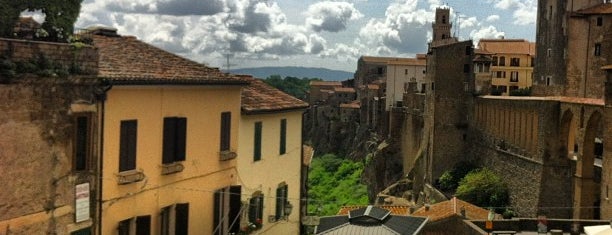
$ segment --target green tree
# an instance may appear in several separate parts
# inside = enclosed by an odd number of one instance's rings
[[[264,82],[286,93],[302,100],[304,100],[307,98],[307,94],[310,89],[310,82],[315,81],[322,80],[317,78],[300,78],[288,76],[283,79],[280,75],[272,75],[265,79]]]
[[[313,158],[311,165],[308,180],[309,212],[319,215],[335,215],[342,205],[364,205],[368,203],[367,190],[366,186],[361,183],[361,175],[363,171],[363,164],[360,162],[356,162],[338,157],[332,154],[327,154],[322,156]]]
[[[456,164],[451,171],[445,171],[439,179],[440,189],[447,192],[454,192],[457,188],[461,180],[470,172],[478,168],[476,164],[468,161],[463,161]]]
[[[509,193],[507,185],[502,180],[500,177],[490,170],[486,168],[483,168],[472,171],[465,176],[460,182],[456,192],[456,196],[461,199],[481,207],[491,207],[496,208],[496,212],[502,213],[504,208],[509,204]]]

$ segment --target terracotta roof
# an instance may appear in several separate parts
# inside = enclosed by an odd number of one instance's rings
[[[555,96],[538,97],[536,96],[496,96],[486,95],[481,98],[492,99],[499,99],[514,100],[518,100],[549,101],[556,101],[569,103],[573,103],[589,105],[602,106],[604,105],[604,99],[586,98],[577,97]]]
[[[341,82],[333,81],[311,81],[310,84],[310,86],[342,86],[342,84]]]
[[[247,114],[263,113],[289,110],[302,109],[308,107],[308,103],[305,102],[283,92],[267,84],[259,79],[250,78],[250,84],[243,89],[242,94],[242,102],[241,109]]]
[[[390,60],[386,63],[389,65],[406,65],[421,66],[425,66],[426,64],[426,60],[422,59],[412,58],[401,58],[403,59],[394,60]]]
[[[242,84],[244,85],[248,83],[236,76],[226,74],[215,68],[211,68],[163,50],[141,41],[131,36],[110,36],[92,35],[94,46],[98,48],[99,54],[99,72],[97,76],[108,79],[114,84]]]
[[[360,107],[360,102],[358,100],[354,100],[356,101],[353,101],[349,103],[344,103],[340,104],[340,106],[338,107],[342,108],[359,109]]]
[[[387,210],[391,212],[391,215],[400,215],[405,216],[410,214],[410,207],[408,206],[392,206],[383,205],[379,206],[376,207],[378,207]],[[337,214],[338,215],[348,215],[350,210],[351,211],[362,208],[367,207],[367,205],[358,205],[354,206],[342,206]]]
[[[416,58],[419,59],[426,59],[427,55],[428,54],[416,54]]]
[[[612,64],[610,65],[606,65],[600,68],[603,70],[608,70],[612,69]]]
[[[39,23],[31,17],[19,17],[19,19],[16,23],[15,27],[15,30],[35,30],[41,28],[41,24]]]
[[[355,93],[355,89],[354,88],[346,87],[335,87],[334,90],[335,92],[342,93]]]
[[[461,208],[465,208],[466,218],[473,220],[483,219],[487,219],[489,211],[485,209],[466,202],[459,199],[452,199],[450,200],[441,202],[429,206],[429,209],[422,207],[413,213],[411,214],[414,216],[421,216],[428,217],[430,222],[434,222],[438,221],[455,216],[460,216]]]
[[[576,12],[576,13],[583,14],[612,14],[612,4],[610,3],[603,3],[589,8],[588,8],[577,11]]]
[[[478,49],[482,50],[483,52],[487,52],[497,54],[512,54],[535,55],[536,52],[535,43],[522,39],[481,39],[478,44]]]
[[[370,89],[375,90],[379,89],[379,85],[375,84],[368,84],[367,87],[367,89]]]

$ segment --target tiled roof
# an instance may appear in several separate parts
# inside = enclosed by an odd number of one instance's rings
[[[389,65],[403,65],[420,66],[424,66],[426,65],[426,61],[425,59],[409,58],[402,58],[404,59],[394,60],[390,60],[386,63]]]
[[[392,206],[382,205],[380,206],[376,206],[378,207],[387,210],[391,212],[391,215],[400,215],[404,216],[405,215],[409,215],[410,210],[410,206]],[[363,208],[368,206],[342,206],[337,214],[338,215],[348,215],[349,211],[350,211]]]
[[[452,199],[450,200],[441,202],[429,206],[429,209],[422,207],[413,213],[411,214],[414,216],[421,216],[428,217],[430,222],[434,222],[449,218],[453,216],[460,216],[461,208],[465,209],[466,218],[471,220],[480,219],[487,219],[489,211],[459,199]]]
[[[612,4],[610,3],[604,3],[588,8],[577,11],[576,13],[583,14],[612,14]]]
[[[302,109],[308,107],[308,103],[305,102],[283,92],[267,84],[261,80],[252,78],[248,78],[244,78],[250,81],[250,85],[243,88],[242,95],[242,110],[247,114],[273,112],[298,109]]]
[[[355,91],[355,89],[354,88],[346,87],[335,87],[334,90],[335,92],[342,93],[354,93]]]
[[[339,108],[340,107],[341,108],[358,109],[360,108],[360,102],[358,101],[354,101],[349,103],[344,103],[340,104]]]
[[[342,84],[341,82],[333,81],[311,81],[310,84],[310,86],[342,86]]]
[[[365,209],[361,208],[349,212],[349,215],[355,214],[358,216],[351,216],[344,215],[324,217],[320,218],[320,222],[316,229],[315,234],[346,235],[360,234],[369,235],[383,235],[390,234],[412,235],[419,234],[421,230],[427,222],[427,218],[422,217],[404,216],[392,215],[382,216],[386,210],[370,206]]]
[[[478,44],[478,48],[484,52],[499,54],[515,54],[530,55],[534,56],[536,52],[535,43],[531,42],[521,39],[481,39]]]
[[[106,78],[115,84],[244,84],[248,83],[238,77],[224,73],[215,68],[211,68],[163,50],[141,41],[132,36],[110,36],[92,35],[94,46],[98,48],[99,54],[99,77]]]
[[[367,87],[367,89],[375,90],[380,89],[379,86],[380,85],[374,84],[368,84]]]
[[[481,98],[492,99],[498,99],[515,100],[519,100],[550,101],[556,101],[568,103],[573,103],[589,105],[602,106],[604,105],[604,99],[586,98],[577,97],[555,96],[538,97],[536,96],[498,96],[486,95]]]

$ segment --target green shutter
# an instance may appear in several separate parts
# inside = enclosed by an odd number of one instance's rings
[[[287,123],[287,119],[283,119],[281,120],[280,135],[280,146],[279,151],[280,155],[282,155],[286,153],[286,141]]]
[[[258,161],[261,160],[261,154],[262,148],[261,150],[262,138],[262,122],[257,122],[255,123],[254,138],[254,161]]]

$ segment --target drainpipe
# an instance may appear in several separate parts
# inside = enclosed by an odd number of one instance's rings
[[[99,106],[98,122],[99,144],[99,151],[97,168],[98,182],[98,198],[97,225],[98,235],[102,235],[102,202],[103,170],[103,164],[104,130],[105,104],[107,96],[107,92],[112,88],[112,84],[105,80],[103,80],[100,85],[101,90],[97,91],[101,93],[96,94],[97,101]]]

